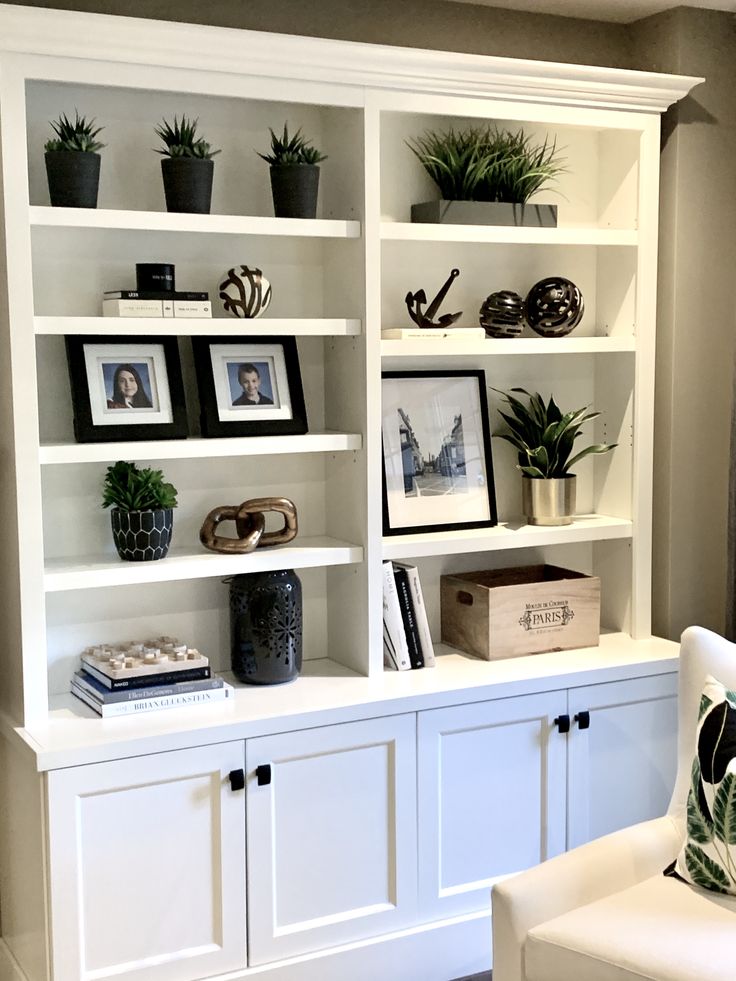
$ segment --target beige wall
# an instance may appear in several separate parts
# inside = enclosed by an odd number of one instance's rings
[[[708,80],[666,115],[663,130],[655,430],[653,631],[674,639],[690,623],[699,623],[722,633],[725,624],[728,473],[736,311],[734,283],[736,270],[736,17],[720,12],[681,8],[640,22],[632,31],[632,51],[638,68],[703,76]]]
[[[720,12],[681,8],[627,26],[508,11],[498,8],[433,0],[270,0],[262,3],[226,0],[31,0],[27,4],[372,42],[707,76],[707,83],[664,117],[663,136],[655,441],[654,565],[654,630],[675,639],[686,625],[697,622],[722,632],[725,616],[727,474],[734,337],[733,283],[736,273],[736,17]]]
[[[626,67],[629,47],[627,29],[619,25],[545,15],[537,15],[472,4],[462,4],[440,0],[254,0],[84,0],[20,0],[20,5],[79,10],[302,35],[523,58]]]

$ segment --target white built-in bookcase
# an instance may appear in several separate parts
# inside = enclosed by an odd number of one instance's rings
[[[66,694],[80,649],[89,643],[160,633],[178,634],[210,656],[217,670],[228,670],[227,575],[293,566],[304,582],[304,668],[332,685],[335,676],[382,674],[381,561],[386,558],[417,560],[434,637],[439,642],[439,578],[447,572],[550,561],[601,576],[603,627],[623,649],[650,635],[652,457],[659,113],[689,89],[692,79],[425,52],[165,24],[115,20],[115,35],[106,33],[107,18],[90,18],[84,38],[60,13],[1,7],[0,106],[12,413],[6,413],[4,441],[14,464],[17,514],[20,589],[22,648],[6,650],[9,714],[25,726],[86,716],[86,708]],[[566,408],[591,403],[602,412],[594,437],[620,444],[614,453],[579,466],[578,517],[570,527],[533,528],[521,520],[521,488],[510,446],[492,441],[499,526],[486,530],[383,538],[381,519],[381,369],[479,368],[486,370],[492,429],[498,424],[496,389],[519,385],[553,395]],[[178,334],[193,433],[198,417],[189,335],[214,333],[296,335],[310,428],[305,436],[88,445],[75,444],[63,334]],[[568,163],[557,193],[539,197],[560,206],[558,229],[410,224],[410,205],[437,194],[404,142],[424,129],[488,119],[555,139]],[[495,289],[526,290],[543,275],[566,275],[583,289],[586,311],[581,325],[565,339],[522,338],[453,344],[443,341],[380,341],[380,327],[406,325],[405,294],[423,287],[431,296],[455,265],[462,270],[446,308],[465,311],[460,324],[475,325],[481,301]],[[214,300],[215,320],[102,320],[102,290],[133,287],[136,261],[173,261],[179,288],[216,290],[219,273],[238,263],[260,266],[273,285],[273,302],[264,318],[250,322],[226,318]],[[105,466],[119,458],[160,465],[179,490],[172,551],[166,561],[142,564],[118,561],[99,494]],[[105,126],[98,210],[49,208],[43,154],[49,119],[76,108]],[[212,215],[166,214],[153,126],[183,112],[198,117],[202,134],[217,148]],[[289,496],[299,508],[299,535],[291,545],[239,557],[210,554],[198,544],[198,528],[211,507],[266,495]],[[329,158],[322,166],[319,215],[316,221],[273,219],[267,166],[255,155],[284,122],[302,129]],[[440,646],[435,685],[449,684],[458,656]],[[417,680],[403,675],[394,681],[409,688]],[[44,31],[28,27],[43,12]]]

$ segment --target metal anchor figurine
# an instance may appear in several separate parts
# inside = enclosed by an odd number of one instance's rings
[[[457,321],[462,315],[462,311],[452,314],[441,315],[435,322],[434,318],[453,282],[460,274],[459,268],[452,269],[448,278],[426,310],[426,312],[422,312],[422,308],[427,302],[425,291],[420,290],[415,293],[407,293],[405,300],[410,317],[421,328],[441,327],[445,328],[449,327]]]

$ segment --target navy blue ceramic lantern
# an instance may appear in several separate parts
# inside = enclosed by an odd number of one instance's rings
[[[230,579],[231,660],[233,674],[243,683],[259,685],[280,684],[294,680],[300,672],[302,661],[302,591],[300,579],[292,569],[235,576]]]

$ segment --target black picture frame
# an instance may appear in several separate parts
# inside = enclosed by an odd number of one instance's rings
[[[66,335],[65,340],[73,409],[74,436],[78,443],[132,441],[187,438],[188,432],[186,405],[177,338],[169,336],[143,336],[107,335]],[[151,404],[147,406],[128,406],[115,403],[114,378],[129,366],[133,369],[138,388]]]
[[[445,371],[388,371],[382,373],[383,533],[387,536],[494,527],[498,523],[485,375],[483,370],[449,370]],[[457,520],[448,520],[455,502]],[[412,412],[415,417],[416,432],[411,423]],[[423,468],[418,473],[417,456]],[[466,457],[469,448],[473,457]],[[469,420],[473,428],[466,429]]]
[[[192,339],[194,360],[200,401],[202,437],[220,437],[302,435],[308,431],[308,426],[296,340],[293,336],[197,336]],[[250,401],[245,385],[258,383],[260,405]]]

